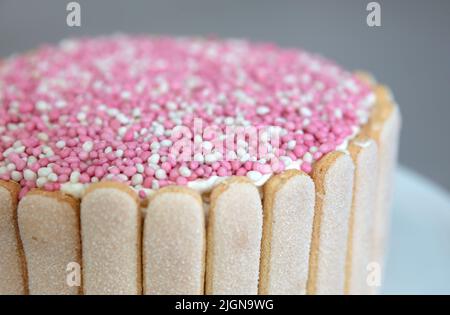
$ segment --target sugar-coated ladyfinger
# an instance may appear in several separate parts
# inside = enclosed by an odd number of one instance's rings
[[[310,258],[310,268],[307,287],[307,294],[344,294],[346,256],[348,233],[349,219],[352,200],[352,195],[354,171],[354,165],[350,156],[344,153],[335,151],[327,154],[314,165],[312,176],[315,183],[316,193],[316,200]]]
[[[349,226],[349,231],[347,255],[346,275],[345,294],[370,294],[370,284],[367,280],[368,276],[368,267],[371,260],[372,240],[372,236],[374,224],[374,215],[376,204],[378,176],[378,155],[376,141],[363,137],[358,137],[349,144],[349,150],[355,165],[355,174],[353,192],[353,198]]]
[[[96,294],[121,294],[134,295],[142,293],[141,264],[141,219],[138,198],[135,192],[125,184],[114,182],[102,182],[90,185],[81,202],[81,223],[83,258],[83,284],[84,293],[89,295]]]
[[[205,290],[206,294],[257,294],[260,257],[260,246],[262,231],[262,208],[260,196],[257,188],[248,180],[242,177],[234,177],[215,187],[211,195],[211,203],[208,215],[207,240],[206,286]]]
[[[174,294],[195,295],[204,293],[205,245],[205,216],[200,195],[196,192],[184,187],[171,186],[161,189],[151,197],[145,216],[143,236],[143,252],[144,294]]]
[[[384,261],[387,244],[388,234],[390,223],[390,208],[391,208],[395,169],[397,161],[398,146],[401,124],[401,117],[399,109],[395,102],[389,89],[381,85],[375,86],[376,100],[375,108],[365,129],[366,134],[377,142],[379,162],[378,173],[377,196],[374,223],[372,262],[377,264],[380,267],[382,275],[384,272]]]
[[[17,210],[18,196],[20,188],[18,183],[6,181],[0,181],[0,270],[0,295],[16,295],[26,294],[28,290],[26,280],[26,267],[22,244],[20,238],[17,220]]]
[[[309,259],[315,197],[314,184],[311,178],[306,174],[296,170],[289,170],[274,176],[264,185],[263,201],[264,213],[263,234],[261,248],[261,263],[259,285],[259,294],[305,294],[309,267]]]
[[[50,192],[39,190],[32,190],[20,202],[18,208],[18,222],[27,264],[29,288],[29,293],[39,295],[46,294],[71,295],[81,293],[81,252],[79,218],[79,204],[77,200],[60,192]]]

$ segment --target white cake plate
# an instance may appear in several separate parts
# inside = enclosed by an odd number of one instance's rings
[[[400,167],[397,173],[392,215],[391,234],[385,276],[381,292],[385,294],[450,294],[450,195],[435,184],[408,169]]]

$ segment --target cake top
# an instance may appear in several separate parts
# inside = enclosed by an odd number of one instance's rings
[[[344,145],[367,120],[374,97],[369,87],[348,72],[322,57],[299,50],[279,48],[270,44],[254,44],[238,40],[219,40],[215,39],[113,36],[104,38],[67,40],[56,46],[45,46],[24,55],[13,56],[0,62],[0,179],[18,181],[22,187],[22,195],[34,187],[55,190],[61,189],[74,194],[87,184],[103,180],[115,180],[127,183],[138,190],[143,198],[150,190],[171,184],[198,186],[210,180],[234,175],[247,176],[255,182],[287,168],[297,168],[310,173],[313,161]]]

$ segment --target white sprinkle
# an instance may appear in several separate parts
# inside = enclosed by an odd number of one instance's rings
[[[149,157],[147,161],[149,164],[153,164],[155,165],[159,163],[160,159],[160,155],[156,153],[153,154]]]
[[[77,117],[77,120],[81,121],[79,122],[84,122],[86,121],[86,117],[87,117],[86,113],[82,112],[81,112],[79,113],[78,113],[76,117]]]
[[[183,166],[179,168],[179,172],[181,176],[186,177],[192,176],[191,175],[191,171],[188,167],[184,166]]]
[[[230,151],[227,152],[227,157],[226,155],[227,160],[235,160],[237,159],[237,155],[235,151],[230,150]]]
[[[70,176],[70,182],[75,184],[79,182],[80,174],[78,171],[73,171]]]
[[[134,186],[141,185],[143,182],[143,176],[140,174],[137,174],[133,175],[133,176],[131,180],[132,185]]]
[[[3,167],[0,167],[0,175],[2,175],[6,173],[8,171],[6,167],[5,166],[1,166]]]
[[[286,167],[288,166],[292,163],[292,159],[288,156],[280,156],[280,160],[283,162]]]
[[[82,147],[84,151],[89,152],[91,152],[93,148],[94,145],[92,141],[86,141],[83,145]]]
[[[58,108],[63,108],[68,104],[63,100],[59,100],[55,102],[55,106]]]
[[[224,120],[224,123],[229,126],[234,124],[235,121],[234,118],[230,117],[226,117]]]
[[[145,169],[143,165],[141,163],[137,163],[139,164],[136,164],[136,168],[138,173],[143,173]]]
[[[209,155],[208,153],[205,157],[205,162],[208,163],[212,164],[213,163],[217,161],[216,155],[211,153]]]
[[[7,126],[8,130],[13,131],[19,130],[18,129],[18,125],[14,124],[8,124]]]
[[[240,146],[237,150],[237,154],[240,158],[241,157],[247,154],[247,150],[245,148],[241,147]]]
[[[269,141],[269,136],[268,132],[264,131],[262,133],[261,131],[260,138],[259,136],[261,142],[265,143]]]
[[[52,173],[52,170],[50,168],[46,167],[43,167],[38,170],[38,176],[41,177],[46,177]]]
[[[152,183],[152,189],[155,190],[159,189],[159,182],[157,180],[153,180]]]
[[[47,182],[48,181],[46,177],[40,177],[36,180],[36,184],[38,188],[42,188]]]
[[[24,172],[24,179],[28,181],[32,181],[36,180],[36,175],[34,171],[33,173],[33,171],[29,169],[25,169]]]
[[[13,171],[11,174],[11,179],[14,181],[18,182],[22,179],[22,175],[21,173],[17,171]]]
[[[293,150],[296,146],[296,141],[294,140],[290,140],[289,142],[288,140],[287,147],[289,150]]]
[[[38,111],[43,112],[48,110],[49,108],[49,104],[47,102],[43,101],[39,101],[36,103],[36,107]]]
[[[24,152],[25,150],[25,146],[19,146],[15,148],[15,152],[19,154]]]
[[[270,111],[270,109],[266,106],[260,106],[256,109],[256,113],[259,115],[265,115],[269,113]]]
[[[43,145],[42,150],[46,157],[49,157],[54,156],[54,152],[53,151],[50,147],[46,146],[44,146]]]
[[[216,158],[217,161],[221,161],[223,157],[223,154],[221,152],[217,151],[214,153],[214,154]]]
[[[3,152],[3,157],[5,157],[5,158],[9,156],[10,154],[14,152],[14,149],[13,148],[9,148]]]
[[[123,156],[124,152],[123,150],[119,149],[115,152],[116,157],[121,158]]]
[[[310,152],[306,152],[303,156],[303,161],[308,162],[306,163],[311,163],[313,161],[313,157],[311,153]]]
[[[249,161],[250,159],[250,155],[247,153],[246,153],[242,155],[239,160],[244,163],[245,162]]]
[[[30,166],[37,162],[37,158],[33,156],[29,156],[27,160],[27,165]]]
[[[14,163],[10,163],[6,166],[8,171],[12,171],[16,170],[16,165]]]
[[[166,179],[167,177],[166,171],[163,169],[157,169],[155,173],[155,177],[158,179]]]
[[[128,91],[122,91],[120,95],[122,99],[127,100],[129,100],[131,97],[131,93]]]
[[[49,174],[47,178],[48,178],[48,180],[52,182],[56,182],[58,179],[58,178],[57,174],[53,173],[52,173],[50,174]]]
[[[122,124],[125,125],[130,123],[130,119],[125,115],[122,113],[120,113],[120,114],[116,116],[117,120]]]
[[[262,174],[260,172],[256,171],[251,171],[247,172],[247,177],[253,181],[254,181],[254,182],[259,180],[260,178],[261,180]]]
[[[163,126],[159,125],[157,125],[153,127],[154,131],[153,132],[155,136],[159,137],[164,135],[164,131],[165,131]]]
[[[202,147],[208,152],[210,152],[212,150],[213,146],[213,144],[209,141],[205,141],[202,143]]]
[[[342,110],[338,108],[337,107],[334,111],[334,115],[338,118],[341,119],[343,116]]]
[[[161,144],[162,146],[169,147],[172,145],[172,141],[167,139],[163,140],[162,139]]]
[[[49,136],[46,133],[40,132],[37,136],[39,140],[46,142],[49,140]]]
[[[204,158],[202,154],[200,153],[198,153],[194,155],[194,161],[201,163],[204,163]]]
[[[121,138],[122,137],[126,134],[127,130],[127,127],[123,126],[119,128],[118,130],[118,134]]]
[[[172,110],[170,111],[175,111],[177,108],[177,104],[171,101],[168,101],[166,105],[167,109]]]
[[[64,148],[66,145],[65,141],[61,140],[57,142],[56,145],[57,148],[60,149]]]
[[[197,135],[194,136],[194,143],[201,143],[203,140],[202,136],[197,134]]]
[[[308,117],[312,115],[312,111],[307,107],[301,107],[300,111],[303,116],[307,116]]]
[[[139,117],[141,116],[141,112],[140,108],[137,108],[133,109],[132,113],[133,117]]]
[[[157,151],[159,150],[161,145],[160,144],[159,142],[152,142],[150,146],[150,147],[152,151]]]

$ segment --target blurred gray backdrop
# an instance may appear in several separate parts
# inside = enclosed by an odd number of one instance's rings
[[[67,27],[66,22],[66,10],[67,0],[42,0],[36,1],[14,0],[0,0],[0,58],[16,52],[22,52],[44,43],[53,43],[69,36],[108,34],[118,32],[187,35],[216,35],[222,37],[240,37],[261,41],[271,41],[283,46],[300,47],[322,54],[335,60],[348,69],[364,69],[373,73],[378,79],[391,87],[404,115],[400,154],[400,162],[439,183],[450,191],[450,74],[450,0],[404,0],[378,1],[381,5],[381,27],[369,28],[366,23],[366,5],[372,0],[318,0],[296,1],[254,0],[193,0],[163,0],[159,1],[129,0],[79,0],[81,7],[81,27]]]

